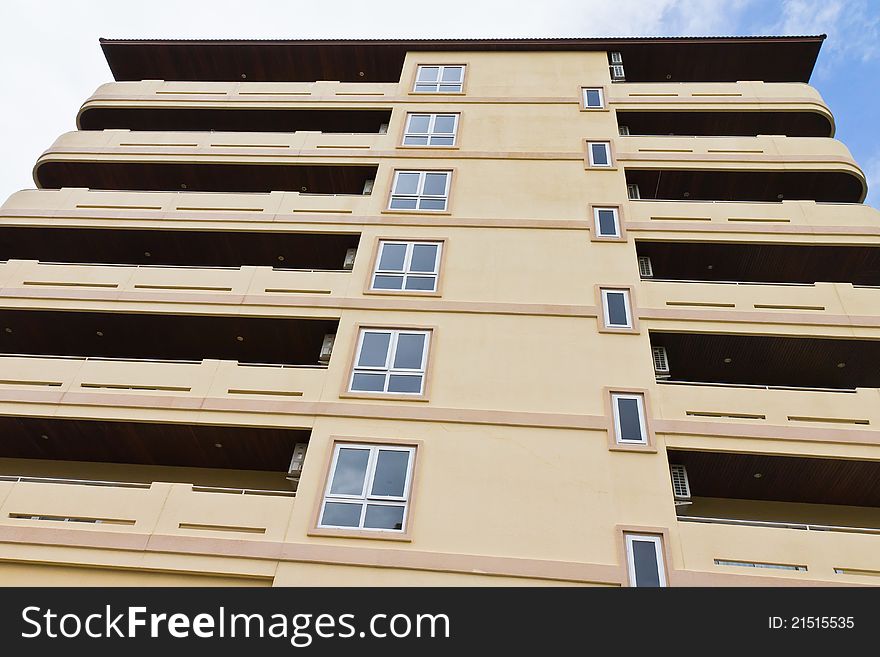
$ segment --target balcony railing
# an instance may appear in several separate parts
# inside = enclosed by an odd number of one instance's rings
[[[819,532],[836,532],[870,534],[880,534],[880,528],[872,528],[814,524],[794,523],[786,522],[714,518],[695,516],[685,516],[679,515],[677,521],[700,523],[779,528]]]
[[[65,528],[77,530],[87,529],[101,531],[200,536],[230,535],[238,539],[284,540],[293,507],[295,495],[294,491],[228,488],[177,483],[144,483],[47,478],[23,476],[2,476],[0,480],[0,525],[17,526],[39,524],[49,527],[65,521]]]

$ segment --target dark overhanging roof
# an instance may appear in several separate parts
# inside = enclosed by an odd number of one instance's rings
[[[398,82],[406,51],[472,52],[477,51],[618,51],[623,54],[628,82],[763,80],[769,82],[808,82],[825,35],[811,36],[548,38],[512,39],[288,40],[210,40],[100,39],[101,46],[115,79],[122,82],[152,79],[187,81],[300,81],[333,80],[345,82]]]

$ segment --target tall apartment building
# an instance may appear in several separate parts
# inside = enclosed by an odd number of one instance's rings
[[[823,37],[422,41],[102,41],[115,81],[101,86],[80,108],[76,131],[62,135],[35,163],[36,189],[15,192],[0,210],[0,579],[6,584],[441,585],[713,585],[872,584],[880,572],[880,215],[863,203],[866,177],[834,134],[834,118],[809,80]]]

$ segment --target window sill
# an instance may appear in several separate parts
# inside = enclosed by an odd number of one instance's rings
[[[407,95],[416,96],[463,96],[467,94],[464,91],[456,92],[446,92],[410,91]]]
[[[309,536],[362,539],[391,541],[400,542],[412,542],[412,536],[407,532],[388,532],[368,530],[324,528],[314,527],[307,532],[308,537]]]
[[[457,145],[448,146],[444,145],[433,146],[423,145],[404,145],[402,144],[395,147],[399,149],[412,150],[441,151],[447,151],[458,150],[461,148]]]
[[[343,399],[385,400],[392,401],[428,402],[429,400],[425,394],[415,395],[409,395],[401,393],[382,393],[354,392],[349,391],[340,393],[339,397]]]
[[[657,448],[651,444],[628,444],[613,442],[608,447],[609,451],[624,452],[637,452],[655,454],[658,452]]]
[[[452,212],[448,210],[415,210],[393,209],[386,209],[381,211],[381,214],[413,215],[424,215],[447,216],[451,216]]]
[[[368,289],[363,292],[364,295],[387,296],[420,297],[441,297],[441,293],[438,291],[423,291],[401,290],[380,290]]]

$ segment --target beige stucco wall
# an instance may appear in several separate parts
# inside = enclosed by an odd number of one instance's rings
[[[876,536],[677,522],[667,468],[666,447],[880,460],[876,389],[849,394],[657,385],[649,357],[648,329],[880,338],[875,290],[825,283],[804,287],[691,285],[640,281],[635,256],[635,238],[853,244],[880,242],[876,210],[855,204],[650,202],[626,200],[623,165],[826,170],[862,175],[845,146],[833,140],[771,137],[715,139],[618,137],[614,111],[580,111],[579,87],[605,86],[611,108],[828,111],[818,94],[806,85],[674,85],[676,97],[645,97],[645,85],[610,85],[605,53],[410,53],[398,85],[118,82],[102,86],[86,106],[393,107],[386,135],[143,133],[116,131],[64,134],[41,160],[376,163],[379,168],[373,195],[320,197],[295,193],[241,194],[52,190],[19,191],[0,208],[0,225],[306,232],[359,232],[360,246],[352,272],[275,271],[261,266],[229,270],[57,265],[18,260],[0,263],[0,307],[13,308],[339,318],[339,332],[329,368],[256,368],[225,361],[178,364],[3,357],[0,379],[0,414],[307,428],[313,432],[297,497],[239,495],[193,490],[191,485],[285,489],[283,477],[274,474],[0,459],[0,474],[153,483],[149,488],[108,488],[62,483],[0,481],[0,581],[61,584],[434,585],[625,584],[622,527],[665,531],[671,583],[713,585],[784,582],[872,583],[870,575],[836,574],[834,568],[880,571]],[[334,438],[420,441],[408,541],[310,535]],[[409,401],[342,397],[360,324],[432,328],[427,400]],[[380,238],[445,240],[439,297],[365,294],[376,244]],[[606,390],[608,386],[646,390],[657,450],[639,453],[608,450]],[[449,212],[438,214],[386,213],[391,174],[398,168],[455,169]],[[461,111],[459,149],[434,152],[397,148],[405,111]],[[639,332],[619,335],[598,332],[596,285],[632,286]],[[408,92],[418,63],[468,64],[465,94],[433,98]],[[620,204],[628,240],[615,243],[591,242],[590,204]],[[620,167],[605,171],[584,167],[584,138],[612,140]],[[715,566],[714,558],[808,565],[807,572],[743,570]],[[12,513],[126,521],[96,524],[21,519]],[[868,419],[868,425],[791,422],[788,416]],[[824,308],[769,314],[753,306],[777,302]],[[791,511],[799,518],[835,519],[834,513],[804,507]],[[695,416],[689,412],[761,414],[764,420]],[[709,315],[698,304],[719,299],[734,305]],[[96,383],[139,386],[138,391],[90,387]],[[237,388],[277,393],[254,395],[229,392]]]

